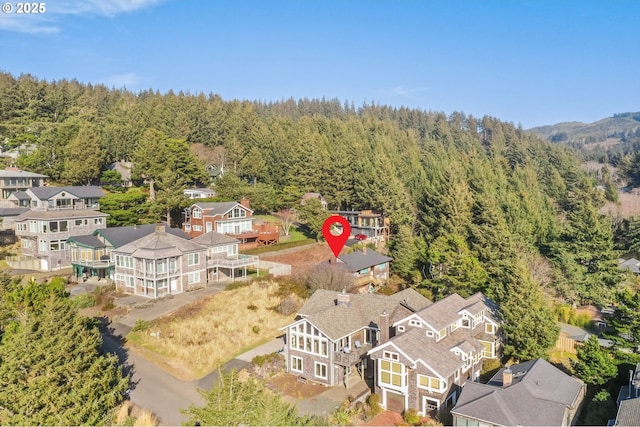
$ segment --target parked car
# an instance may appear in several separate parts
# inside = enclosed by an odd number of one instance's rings
[[[367,236],[363,234],[358,234],[354,236],[355,239],[360,241],[368,239],[367,238]]]

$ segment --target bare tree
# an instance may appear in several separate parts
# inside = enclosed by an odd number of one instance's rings
[[[307,280],[307,285],[310,289],[313,292],[318,289],[332,290],[337,291],[347,290],[348,291],[354,288],[355,284],[355,277],[348,271],[333,264],[325,263],[327,264],[321,264],[315,267],[308,273]]]

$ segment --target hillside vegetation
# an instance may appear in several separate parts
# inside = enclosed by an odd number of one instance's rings
[[[6,149],[30,143],[35,150],[18,158],[19,167],[48,175],[56,182],[73,184],[96,181],[109,162],[124,159],[147,163],[136,172],[153,178],[159,190],[158,208],[149,207],[146,216],[180,209],[171,194],[186,185],[201,183],[204,163],[224,167],[225,175],[215,183],[221,198],[249,196],[256,211],[270,212],[291,205],[290,190],[322,192],[331,208],[376,209],[391,217],[393,238],[390,247],[395,273],[425,294],[437,299],[456,291],[464,296],[482,290],[500,304],[510,342],[507,351],[519,358],[536,357],[553,343],[557,333],[548,301],[605,303],[612,299],[623,277],[616,266],[610,222],[597,213],[604,201],[569,150],[494,118],[387,107],[373,104],[356,107],[336,100],[289,100],[273,103],[226,101],[215,95],[147,92],[134,93],[70,81],[43,82],[26,75],[18,77],[0,73],[0,140]]]

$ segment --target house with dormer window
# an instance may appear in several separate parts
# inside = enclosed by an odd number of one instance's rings
[[[462,387],[468,381],[477,381],[485,358],[498,358],[500,350],[500,331],[497,307],[480,292],[466,299],[457,294],[453,294],[441,300],[392,323],[392,335],[389,340],[381,342],[367,352],[375,364],[375,392],[381,396],[381,404],[384,408],[400,412],[412,408],[425,416],[434,416],[440,409],[453,407]]]
[[[317,290],[299,311],[295,321],[282,329],[286,335],[285,353],[287,364],[287,371],[302,378],[329,386],[342,385],[349,388],[350,376],[358,374],[362,377],[370,362],[367,356],[368,351],[389,339],[391,323],[418,311],[431,304],[431,301],[410,288],[389,296],[378,294],[351,294],[326,290]]]

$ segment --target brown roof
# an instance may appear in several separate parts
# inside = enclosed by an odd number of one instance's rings
[[[337,304],[337,298],[338,292],[326,290],[317,290],[298,312],[299,315],[305,317],[332,340],[337,340],[367,326],[378,327],[379,318],[384,310],[390,315],[399,306],[409,306],[414,310],[418,310],[432,303],[413,289],[409,288],[389,296],[378,294],[348,294],[349,304]]]
[[[20,221],[28,219],[55,219],[78,218],[101,217],[107,217],[108,214],[89,209],[66,209],[62,210],[30,210],[16,217],[16,221]]]

